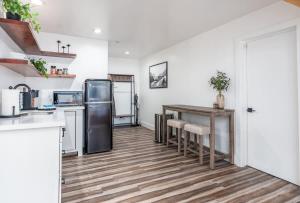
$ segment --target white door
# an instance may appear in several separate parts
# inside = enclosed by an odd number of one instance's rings
[[[252,41],[247,44],[247,68],[248,90],[248,107],[252,108],[256,111],[248,114],[248,165],[293,183],[299,184],[298,179],[299,174],[298,133],[298,102],[297,87],[296,30],[288,30],[283,32],[260,38]]]
[[[76,150],[76,111],[65,111],[66,129],[65,133],[64,134],[62,145],[64,150],[67,152],[71,152]]]

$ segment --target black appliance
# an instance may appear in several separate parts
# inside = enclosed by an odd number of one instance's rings
[[[85,118],[85,143],[84,152],[87,154],[111,151],[113,143],[112,140],[113,131],[112,112],[112,82],[109,80],[99,80],[101,79],[93,80],[89,79],[85,81]]]
[[[20,106],[21,110],[35,110],[36,108],[35,109],[34,99],[38,97],[38,90],[32,90],[28,85],[24,84],[19,84],[15,86],[14,89],[16,89],[20,87],[23,87],[23,91],[19,94],[21,95],[20,100]]]
[[[83,92],[81,91],[54,91],[53,94],[54,101],[54,105],[59,107],[60,106],[82,106],[83,104]]]

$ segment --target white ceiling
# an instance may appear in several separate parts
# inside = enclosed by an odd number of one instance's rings
[[[100,39],[109,40],[109,56],[139,58],[168,47],[198,34],[209,30],[253,11],[271,4],[280,0],[43,0],[46,4],[35,8],[40,14],[39,18],[42,25],[42,31],[51,32]],[[103,34],[97,35],[93,33],[95,27],[100,27]],[[127,50],[131,53],[129,57],[123,53]]]

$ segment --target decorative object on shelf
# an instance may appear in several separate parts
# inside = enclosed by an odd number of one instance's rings
[[[231,79],[228,77],[227,77],[226,73],[218,71],[216,76],[211,78],[209,82],[210,86],[214,87],[212,88],[218,91],[217,100],[217,104],[219,109],[224,109],[225,105],[225,99],[223,94],[221,94],[225,91],[227,91],[230,85]]]
[[[59,40],[57,41],[58,47],[58,54],[60,51],[60,47],[61,41]]]
[[[158,64],[157,64],[149,67],[149,85],[151,89],[162,88],[167,88],[168,86],[168,62],[163,62]]]
[[[62,75],[63,73],[62,69],[57,69],[57,75]]]
[[[63,75],[68,75],[68,68],[63,68]]]
[[[65,53],[65,48],[67,47],[63,46],[62,45],[63,53]]]
[[[66,45],[68,50],[68,55],[70,52],[70,46],[72,45],[68,44]]]
[[[41,28],[41,27],[37,19],[38,13],[34,13],[31,11],[31,7],[29,3],[27,3],[23,4],[20,0],[2,0],[2,6],[3,8],[6,12],[6,18],[9,19],[22,21],[29,22],[33,28],[36,32],[40,32]]]
[[[44,66],[48,63],[47,62],[41,59],[30,59],[30,61],[38,71],[43,77],[48,78],[47,68]]]
[[[55,75],[57,71],[56,66],[51,66],[50,73],[51,75]]]

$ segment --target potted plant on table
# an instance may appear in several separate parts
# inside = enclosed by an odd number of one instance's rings
[[[218,91],[217,100],[217,104],[218,108],[223,109],[224,109],[225,105],[225,98],[223,94],[222,94],[223,92],[228,90],[231,81],[229,77],[227,77],[226,73],[218,71],[217,70],[217,75],[211,78],[209,82],[210,86],[214,87],[212,88]]]
[[[20,20],[27,22],[29,22],[35,31],[38,32],[41,30],[41,27],[37,19],[38,14],[31,11],[31,8],[29,3],[24,4],[19,0],[2,0],[2,6],[4,10],[6,13],[6,17],[7,19]]]

